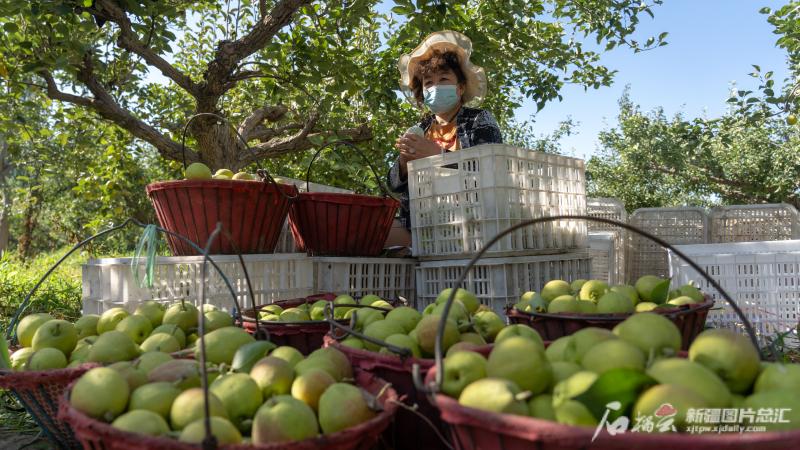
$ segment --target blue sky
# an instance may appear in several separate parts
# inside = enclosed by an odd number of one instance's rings
[[[561,143],[566,154],[587,158],[595,152],[598,132],[616,124],[617,103],[626,85],[630,85],[632,100],[648,111],[661,105],[669,116],[681,111],[690,116],[717,116],[724,113],[731,83],[736,83],[737,87],[754,88],[758,85],[748,74],[753,70],[751,64],[759,64],[763,70],[774,70],[777,81],[788,75],[784,51],[774,46],[776,38],[764,15],[757,13],[761,7],[768,6],[775,9],[783,5],[785,1],[765,0],[668,0],[654,9],[655,18],[643,17],[636,37],[647,37],[667,30],[669,45],[637,54],[622,48],[603,54],[600,62],[618,71],[613,86],[585,91],[581,86],[566,86],[561,93],[565,100],[552,102],[537,114],[533,102],[528,102],[516,112],[519,120],[533,119],[540,135],[555,130],[559,122],[569,117],[578,122],[578,134],[565,138]]]

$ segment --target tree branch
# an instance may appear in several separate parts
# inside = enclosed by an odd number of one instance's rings
[[[83,65],[78,69],[77,79],[86,86],[95,98],[89,98],[66,93],[59,90],[51,73],[46,71],[40,71],[39,75],[44,79],[47,85],[46,93],[49,98],[82,106],[93,109],[102,117],[129,131],[132,135],[153,145],[166,158],[180,161],[182,157],[181,146],[161,133],[153,127],[138,119],[118,104],[105,89],[94,74],[91,55],[87,53],[84,57]],[[199,160],[198,155],[190,150],[186,150],[186,160],[193,162]]]
[[[242,154],[243,164],[249,164],[257,160],[273,157],[297,151],[306,150],[315,146],[309,139],[318,136],[325,137],[336,136],[343,137],[354,142],[370,141],[373,137],[372,132],[368,125],[365,124],[359,127],[334,131],[324,132],[302,135],[302,131],[291,137],[279,139],[273,139],[252,147],[254,151],[255,155],[248,152]]]
[[[92,13],[117,24],[120,30],[118,41],[119,46],[138,55],[144,59],[147,64],[156,68],[166,77],[170,79],[192,95],[196,96],[198,88],[191,78],[173,66],[143,42],[139,38],[132,28],[131,22],[126,13],[114,0],[95,0],[92,9]]]
[[[261,124],[264,120],[268,120],[274,122],[278,120],[288,112],[288,108],[283,105],[270,105],[257,109],[241,123],[238,129],[239,134],[247,140],[250,140],[249,134],[257,125]]]
[[[269,128],[263,125],[259,125],[252,129],[247,137],[247,141],[258,140],[262,142],[266,142],[273,138],[291,130],[300,130],[305,126],[300,123],[292,123],[276,128]]]

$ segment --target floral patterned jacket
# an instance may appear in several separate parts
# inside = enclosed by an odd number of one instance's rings
[[[503,142],[499,127],[493,115],[487,110],[466,107],[462,107],[456,116],[457,133],[461,149],[463,149],[482,144],[499,143]],[[407,179],[401,175],[399,163],[395,162],[388,174],[387,180],[391,190],[400,194],[402,205],[400,212],[400,218],[406,228],[410,228],[410,218],[408,184]],[[434,116],[430,114],[417,125],[427,132],[434,120]]]

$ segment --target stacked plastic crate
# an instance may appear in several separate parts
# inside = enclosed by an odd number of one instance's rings
[[[589,252],[592,258],[592,278],[604,280],[611,284],[625,283],[625,247],[627,234],[625,229],[609,224],[598,222],[588,221]],[[614,220],[623,223],[627,223],[628,216],[623,202],[614,198],[587,198],[587,216]]]
[[[586,213],[585,172],[582,160],[505,145],[489,144],[409,162],[409,182],[413,251],[420,261],[416,276],[417,307],[422,308],[434,301],[441,290],[452,287],[472,256],[479,251],[501,232],[526,220],[557,215],[581,215]],[[516,300],[525,291],[538,290],[550,279],[572,280],[589,277],[590,271],[586,222],[582,220],[560,220],[520,228],[498,240],[468,275],[464,287],[475,293],[483,303],[501,313],[506,303]]]

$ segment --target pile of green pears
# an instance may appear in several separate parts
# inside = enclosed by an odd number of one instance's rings
[[[499,335],[488,357],[469,350],[449,351],[443,363],[443,381],[441,391],[465,406],[493,412],[538,418],[573,426],[597,427],[602,420],[608,403],[618,401],[622,407],[612,413],[628,417],[633,428],[636,420],[651,419],[666,406],[676,414],[671,419],[676,431],[686,431],[692,419],[686,418],[689,410],[740,408],[758,411],[763,408],[784,409],[783,423],[741,423],[742,426],[765,426],[768,431],[800,430],[800,364],[769,363],[760,361],[759,351],[746,336],[727,329],[709,329],[701,333],[690,346],[688,357],[679,357],[682,336],[674,323],[659,314],[644,312],[631,316],[611,330],[590,327],[554,341],[546,348],[537,332],[525,325],[511,325],[525,330],[507,336]]]
[[[74,367],[87,362],[94,362],[107,364],[127,362],[142,357],[146,360],[150,358],[163,358],[163,355],[153,356],[154,353],[170,354],[192,346],[197,339],[198,309],[191,303],[180,301],[166,307],[152,300],[140,303],[132,314],[122,307],[111,308],[101,315],[89,314],[83,316],[73,323],[65,320],[55,319],[48,313],[27,314],[18,324],[17,335],[20,346],[10,357],[10,365],[13,370],[34,371]],[[207,332],[234,325],[230,314],[211,305],[203,305]]]
[[[580,279],[569,283],[563,280],[552,280],[546,283],[540,292],[526,292],[514,306],[518,311],[533,313],[603,314],[614,314],[652,311],[658,308],[671,308],[704,302],[704,295],[698,288],[691,284],[681,286],[670,291],[670,280],[651,275],[646,275],[639,278],[634,285],[622,284],[609,286],[605,281]]]
[[[254,176],[246,172],[239,172],[235,174],[230,169],[219,169],[216,173],[212,174],[211,169],[206,165],[199,162],[195,162],[186,167],[185,174],[185,180],[228,180],[251,181],[256,179]]]
[[[378,414],[375,399],[353,383],[352,367],[346,356],[336,348],[322,348],[305,357],[297,350],[289,346],[278,347],[267,341],[257,341],[240,327],[223,327],[208,334],[205,339],[208,370],[211,429],[219,444],[253,443],[260,444],[299,441],[337,432],[370,420]],[[201,443],[205,436],[204,415],[204,393],[201,387],[201,373],[199,363],[192,359],[172,359],[167,355],[165,361],[137,371],[119,371],[112,366],[93,368],[80,377],[71,389],[69,399],[71,406],[87,415],[124,431],[152,436],[163,436],[189,443]]]

